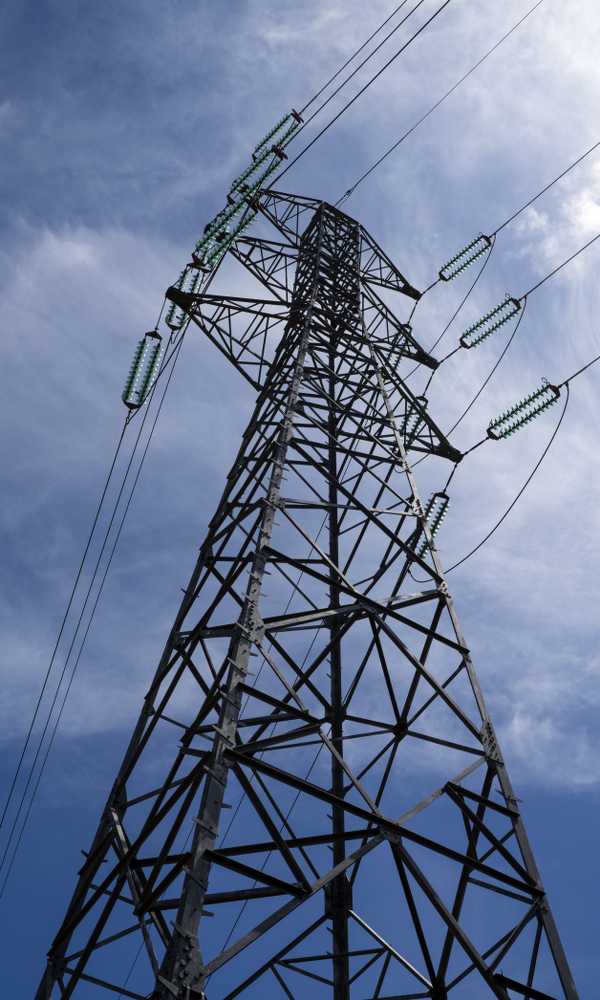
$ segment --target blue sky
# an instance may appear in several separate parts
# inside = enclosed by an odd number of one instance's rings
[[[4,495],[1,513],[2,773],[8,779],[23,739],[123,414],[119,396],[136,339],[154,320],[163,295],[258,139],[292,104],[299,107],[389,10],[385,2],[170,2],[152,5],[125,0],[100,4],[38,1],[3,9],[0,138],[2,144],[0,250],[4,332],[1,404]],[[598,475],[597,369],[575,383],[566,423],[546,463],[511,518],[482,552],[448,578],[495,721],[582,996],[593,996],[598,981],[597,930],[600,662],[597,651]],[[3,966],[13,996],[29,996],[94,824],[248,414],[252,394],[198,336],[188,338],[119,551],[9,886],[0,904],[9,960]],[[416,287],[428,285],[443,262],[481,230],[491,229],[596,139],[600,14],[593,0],[546,1],[539,10],[344,206],[365,224]],[[455,0],[434,26],[284,178],[287,190],[333,200],[531,5],[523,1]],[[499,372],[453,438],[459,448],[473,444],[494,414],[538,385],[542,376],[558,381],[598,352],[598,246],[531,298],[521,331]],[[465,326],[508,292],[520,294],[600,229],[600,157],[583,165],[500,237],[492,261],[463,317]],[[552,430],[555,410],[517,436],[478,450],[456,475],[452,510],[438,544],[447,565],[475,544],[516,493]],[[505,343],[502,334],[477,351],[459,354],[432,383],[431,408],[441,426],[451,426]],[[437,337],[466,288],[470,277],[432,292],[418,309],[414,332],[426,347]],[[459,324],[445,339],[450,350],[463,328]]]

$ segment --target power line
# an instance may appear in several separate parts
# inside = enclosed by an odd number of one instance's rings
[[[479,328],[484,329],[484,325],[495,318],[507,304],[514,306],[512,312],[505,316],[501,315],[499,320],[495,320],[495,325],[481,335],[480,340],[484,339],[514,316],[519,311],[521,315],[510,340],[490,375],[484,384],[483,388],[502,359],[520,325],[521,319],[529,296],[535,291],[541,287],[593,244],[600,238],[600,233],[598,233],[567,258],[555,267],[541,279],[518,298],[508,298],[483,317],[465,333],[471,333]],[[467,347],[463,341],[465,334],[462,335],[460,344],[455,348],[440,361],[440,365],[458,351]],[[483,266],[477,277],[477,282],[483,270]],[[431,382],[434,372],[430,377],[427,386]],[[470,294],[476,282],[474,282],[468,294]],[[490,259],[488,254],[486,262]],[[495,234],[491,239],[496,239]]]
[[[51,721],[52,717],[69,664],[89,599],[95,583],[99,568],[107,543],[128,476],[144,426],[144,421],[142,421],[121,485],[104,537],[77,622],[73,635],[46,718],[37,746],[33,760],[29,767],[28,775],[21,796],[19,804],[10,829],[7,841],[0,860],[0,872],[6,863],[13,837],[16,831],[27,796]]]
[[[457,420],[445,434],[448,438],[459,425],[475,403],[482,393],[502,362],[512,343],[518,331],[525,313],[526,304],[519,316],[519,318],[511,335],[495,363],[476,393]],[[424,455],[413,464],[413,469],[432,456]],[[443,359],[440,365],[454,354],[462,348],[459,346]],[[444,488],[445,490],[456,470],[455,466]],[[425,388],[427,390],[435,373],[435,370],[431,375]]]
[[[383,29],[406,4],[409,0],[402,0],[367,39],[360,45],[342,65],[321,87],[300,110],[300,114],[304,113],[339,76],[343,71],[367,46]],[[296,132],[296,137],[344,87],[376,54],[382,47],[412,15],[425,0],[419,0],[412,9],[352,72],[304,123]],[[167,301],[165,296],[161,305],[155,327],[157,330]],[[221,261],[219,260],[202,291],[207,290]]]
[[[115,450],[93,519],[83,554],[75,578],[65,612],[62,619],[58,634],[29,726],[19,759],[12,778],[9,790],[0,819],[0,830],[3,824],[14,793],[25,755],[29,746],[32,734],[52,670],[63,633],[73,602],[98,521],[125,435],[128,423],[126,418]]]
[[[567,385],[577,377],[599,361],[600,361],[600,355],[598,355],[570,376],[565,380],[557,385],[559,389]]]
[[[343,71],[366,47],[400,10],[409,0],[403,0],[392,12],[366,40],[327,81],[300,110],[300,115],[305,112]]]
[[[568,174],[594,151],[600,146],[600,140],[589,148],[533,196],[520,208],[510,216],[496,229],[490,234],[495,236],[511,223],[544,194]]]
[[[50,676],[56,655],[95,531],[109,484],[115,467],[127,427],[140,411],[132,411],[127,415],[107,476],[75,579],[66,610],[64,614],[48,668],[40,691],[26,737],[11,783],[0,820],[0,830],[3,824],[13,796],[26,752],[29,746],[33,730]],[[93,575],[61,676],[46,720],[25,788],[26,794],[52,713],[82,618],[98,569],[98,564]],[[174,354],[178,351],[189,322],[179,332],[181,336],[170,355],[167,354],[148,401],[152,398],[157,383]],[[145,421],[149,411],[147,406],[144,410],[144,417],[125,474],[126,479],[137,449]],[[156,328],[160,322],[166,301],[165,297],[159,311]],[[216,274],[218,264],[206,285],[209,286]],[[125,484],[124,479],[120,489],[117,506]],[[6,850],[0,862],[0,871],[6,857]],[[23,802],[23,797],[16,816],[17,822]],[[111,526],[117,511],[115,507],[110,522]],[[108,537],[106,534],[101,552],[101,556]],[[14,830],[14,823],[9,838],[9,844]]]
[[[148,397],[141,424],[130,456],[102,545],[78,619],[72,639],[35,753],[0,863],[0,872],[6,861],[10,847],[27,795],[70,659],[108,539],[149,412],[149,406],[157,390],[158,380],[174,359],[142,457],[108,561],[75,664],[38,776],[5,879],[0,890],[1,899],[16,856],[40,782],[56,732],[87,637],[90,630],[99,600],[121,533],[145,459],[189,324],[189,318],[177,332],[179,336],[171,335],[172,351],[165,356],[160,371]],[[100,512],[117,459],[127,426],[135,417],[139,411],[132,411],[127,416],[93,522],[71,595],[27,737],[2,815],[1,826],[13,794],[54,660],[95,530]],[[212,283],[220,266],[220,261],[209,277],[206,288]],[[165,295],[157,317],[156,328],[160,322],[166,301]]]
[[[60,723],[96,611],[110,569],[144,464],[146,457],[176,365],[183,342],[182,337],[178,343],[172,366],[159,403],[154,419],[120,522],[78,653],[46,749],[26,812],[0,890],[0,898],[2,898],[17,855]],[[0,865],[0,870],[4,866],[33,772],[51,716],[65,673],[70,655],[80,626],[91,589],[91,584],[78,621],[74,637],[63,670],[28,780]],[[115,508],[93,576],[94,580],[122,492],[121,490]],[[143,420],[123,482],[124,487],[143,427]]]
[[[542,464],[552,445],[561,427],[567,408],[569,400],[569,385],[567,381],[566,386],[566,396],[562,412],[549,440],[536,464],[517,494],[507,509],[481,541],[469,552],[445,571],[446,575],[464,563],[483,547],[501,525],[511,512],[523,494]]]
[[[382,162],[389,156],[436,110],[491,56],[523,23],[545,0],[539,0],[536,4],[518,21],[439,99],[390,147],[375,161],[341,197],[335,205],[338,205],[351,196],[359,185],[379,167]]]
[[[505,299],[468,328],[460,338],[460,345],[443,358],[440,364],[462,348],[469,349],[476,346],[504,325],[522,310],[526,304],[530,295],[541,287],[592,245],[600,239],[600,233],[596,234],[567,258],[557,265],[519,297],[507,295]]]
[[[346,78],[326,99],[311,115],[304,123],[302,127],[296,134],[297,135],[329,104],[346,85],[374,56],[385,44],[406,22],[426,0],[419,0],[405,17],[401,19],[398,23],[375,48]],[[404,6],[407,0],[404,0],[399,9]]]
[[[492,256],[496,239],[494,237],[489,253],[485,258],[474,280],[444,328],[441,333],[428,350],[430,354],[439,344],[445,336],[456,319],[466,304],[483,274]],[[406,376],[408,379],[421,366],[417,363],[413,368]]]
[[[415,32],[359,91],[352,99],[345,104],[342,108],[321,130],[276,177],[272,183],[279,181],[298,161],[328,130],[383,73],[436,18],[449,4],[452,0],[445,0],[419,29]]]
[[[538,289],[570,263],[599,239],[600,239],[600,233],[598,233],[569,257],[553,269],[544,277],[534,285],[525,293],[521,296],[520,301],[524,301],[528,296]]]
[[[160,370],[154,383],[148,401],[149,402],[156,390],[157,384],[167,368],[171,359],[178,349],[180,341],[182,341],[190,324],[190,318],[188,317],[177,330],[171,330],[167,348]],[[224,258],[221,258],[216,264],[202,286],[201,293],[206,294],[218,274]],[[167,301],[166,293],[162,301],[154,329],[158,329]],[[134,420],[140,412],[142,408],[130,412],[127,419],[130,422]],[[148,413],[148,408],[144,407],[144,414]],[[168,347],[172,347],[171,354],[168,353]]]
[[[142,940],[138,947],[135,955],[131,963],[125,980],[121,989],[126,989],[134,972],[136,965],[144,946],[144,940]],[[118,992],[117,1000],[123,1000],[123,996],[122,992]]]
[[[475,395],[454,425],[449,429],[448,434],[452,433],[461,422],[479,397],[503,360],[515,337],[523,318],[529,295],[541,287],[549,280],[592,245],[600,238],[600,233],[598,233],[536,283],[515,302],[524,303],[514,330],[495,364]],[[476,278],[451,319],[431,349],[435,348],[447,331],[470,295],[482,274],[494,248],[497,232],[491,234],[491,248]],[[440,365],[462,348],[458,346],[443,358]],[[584,371],[600,358],[593,360],[580,371]],[[418,365],[410,371],[409,376],[413,374],[419,366]],[[428,380],[427,387],[435,373],[434,371]],[[428,456],[424,457],[414,464],[417,465]],[[560,384],[564,385],[576,375]],[[588,154],[595,147],[591,147],[584,156]],[[581,156],[577,162],[581,162]]]
[[[51,721],[52,717],[69,664],[89,599],[93,589],[101,562],[125,487],[143,429],[148,410],[147,409],[139,429],[122,481],[104,537],[90,580],[83,604],[80,610],[75,629],[46,718],[37,746],[33,760],[29,767],[28,775],[23,789],[18,807],[11,826],[7,841],[0,860],[0,872],[6,863],[13,837],[16,831],[27,796]]]

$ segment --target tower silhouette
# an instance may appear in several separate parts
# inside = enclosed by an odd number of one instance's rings
[[[520,998],[555,1000],[578,997],[433,540],[443,494],[423,506],[411,465],[427,456],[431,467],[461,460],[428,411],[427,400],[409,390],[405,369],[438,366],[394,313],[421,297],[358,221],[319,200],[265,191],[255,203],[273,238],[240,237],[230,250],[248,281],[261,283],[260,297],[168,290],[173,308],[189,317],[257,390],[256,403],[101,819],[49,957],[36,999],[106,996],[230,1000],[237,996],[374,1000]]]

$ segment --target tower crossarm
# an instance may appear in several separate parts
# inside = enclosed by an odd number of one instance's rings
[[[361,279],[364,283],[377,285],[390,290],[399,292],[415,301],[421,299],[421,293],[411,285],[397,267],[367,231],[361,225],[360,230],[361,241],[360,266]]]
[[[263,388],[278,343],[285,330],[288,318],[293,322],[301,310],[302,288],[294,285],[301,235],[307,229],[310,212],[320,211],[338,222],[338,235],[333,243],[326,234],[319,255],[322,271],[323,293],[315,301],[312,316],[313,336],[308,355],[320,331],[322,343],[330,341],[331,325],[344,321],[346,339],[355,336],[358,348],[363,340],[363,322],[375,348],[389,386],[392,405],[403,426],[404,447],[410,452],[436,455],[457,463],[462,453],[452,446],[427,410],[427,401],[415,395],[403,379],[403,363],[420,364],[434,371],[438,363],[418,343],[409,324],[400,322],[375,289],[377,285],[403,293],[412,299],[419,296],[364,228],[334,207],[314,200],[268,191],[260,195],[266,216],[286,237],[286,242],[242,236],[233,247],[233,255],[271,293],[272,299],[255,299],[198,292],[193,294],[171,286],[166,297],[183,311],[254,388]],[[306,367],[307,380],[321,375],[315,393],[323,392],[324,368],[311,366],[310,355]],[[386,416],[379,416],[381,441],[389,437]],[[292,219],[295,227],[293,240],[287,230]],[[355,305],[360,284],[360,309]],[[302,254],[310,253],[304,244]]]

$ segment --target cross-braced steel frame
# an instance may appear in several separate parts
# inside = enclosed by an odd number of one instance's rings
[[[445,463],[461,458],[402,377],[406,366],[437,366],[387,304],[420,296],[358,222],[329,205],[309,199],[266,191],[258,205],[278,238],[240,238],[231,252],[268,294],[264,298],[169,291],[169,295],[257,390],[256,404],[207,535],[54,945],[36,999],[107,996],[226,1000],[241,996],[373,1000],[520,998],[555,1000],[578,997],[421,503],[410,463],[418,456]]]

